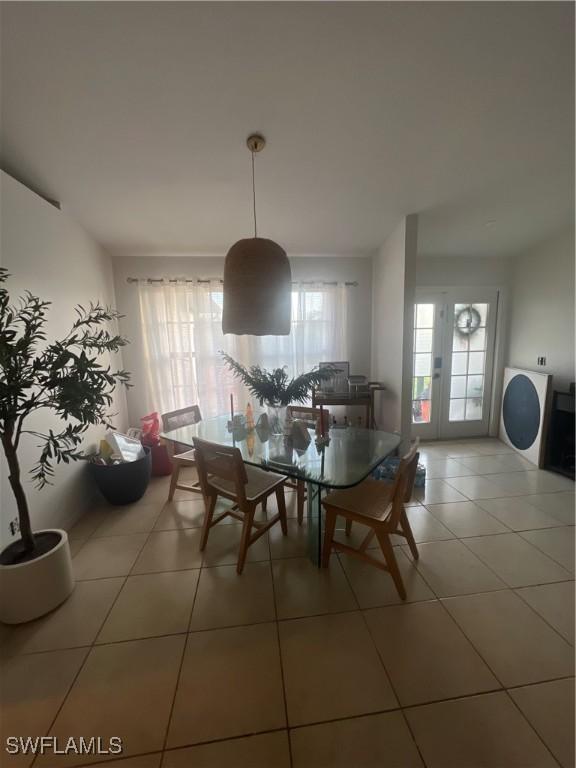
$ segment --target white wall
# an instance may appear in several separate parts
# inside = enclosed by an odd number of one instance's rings
[[[132,342],[123,352],[124,366],[133,373],[134,388],[128,392],[128,412],[131,425],[138,426],[140,417],[146,414],[148,408],[144,386],[145,376],[138,292],[138,285],[127,283],[126,277],[158,277],[219,278],[223,276],[224,258],[215,256],[198,256],[114,257],[113,263],[118,310],[125,316],[121,322],[121,330]],[[348,293],[349,303],[347,315],[351,372],[368,375],[370,371],[371,316],[372,286],[372,259],[367,256],[290,256],[293,280],[324,280],[344,282],[357,282],[358,286],[350,288]]]
[[[389,431],[399,431],[406,437],[410,435],[411,421],[411,400],[410,391],[412,376],[413,321],[417,240],[417,215],[410,215],[400,222],[381,247],[373,262],[373,290],[372,357],[371,376],[373,380],[381,381],[387,388],[385,392],[377,395],[376,410],[376,420],[380,428]]]
[[[7,268],[12,276],[7,283],[13,303],[26,290],[54,303],[48,317],[47,336],[49,342],[66,333],[75,316],[72,308],[79,303],[87,304],[91,300],[111,305],[115,303],[112,268],[109,256],[64,212],[58,210],[6,174],[1,175],[1,216],[0,263]],[[53,485],[38,492],[26,477],[38,454],[34,439],[24,435],[19,454],[34,527],[67,527],[89,507],[96,496],[83,462],[57,467]],[[10,539],[8,524],[16,515],[16,507],[8,481],[5,459],[1,456],[0,515],[0,540],[6,544]],[[58,427],[60,422],[47,412],[41,411],[30,418],[29,425],[39,431]],[[113,409],[117,413],[116,424],[122,429],[125,425],[126,405],[124,391],[118,391]],[[92,427],[87,434],[85,447],[91,446],[103,436],[103,427]],[[114,361],[121,366],[121,358]]]
[[[513,258],[511,315],[508,357],[508,364],[513,367],[524,368],[554,375],[553,388],[567,389],[569,383],[575,380],[574,363],[575,327],[574,296],[575,283],[574,238],[573,229],[569,229]],[[538,356],[545,356],[547,360],[546,367],[537,366]]]
[[[512,259],[504,257],[496,258],[489,258],[449,257],[421,257],[416,260],[416,287],[459,287],[476,286],[501,288],[507,286],[510,280]]]

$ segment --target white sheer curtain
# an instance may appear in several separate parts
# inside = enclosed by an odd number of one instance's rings
[[[227,369],[218,353],[223,350],[245,365],[258,364],[266,368],[286,367],[291,376],[305,372],[322,362],[348,359],[347,326],[347,287],[343,284],[311,283],[294,284],[292,294],[292,326],[290,335],[264,337],[223,335],[221,327],[223,296],[222,285],[219,280],[165,282],[141,281],[139,285],[141,318],[147,373],[147,398],[150,409],[164,412],[195,404],[199,405],[204,418],[228,412],[230,392],[234,394],[238,409],[243,409],[248,399],[247,393]]]

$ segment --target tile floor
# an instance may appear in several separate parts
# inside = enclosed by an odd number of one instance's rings
[[[420,460],[428,466],[427,488],[416,492],[408,510],[421,556],[415,563],[401,538],[394,542],[409,599],[402,605],[388,575],[346,556],[332,556],[330,570],[318,570],[306,559],[306,531],[297,525],[294,493],[288,492],[289,536],[283,539],[278,525],[251,548],[244,574],[239,578],[234,570],[241,527],[233,521],[214,528],[203,557],[198,548],[203,509],[201,498],[181,492],[173,503],[166,503],[167,479],[155,480],[141,502],[122,509],[97,508],[70,530],[77,584],[72,597],[51,615],[19,628],[2,628],[2,739],[8,735],[121,736],[124,754],[106,763],[117,768],[319,768],[333,766],[344,768],[515,768],[574,765],[574,486],[569,480],[534,468],[495,439],[424,444]],[[67,756],[37,758],[37,766],[87,765],[106,758]],[[2,759],[2,766],[30,766],[32,757]]]

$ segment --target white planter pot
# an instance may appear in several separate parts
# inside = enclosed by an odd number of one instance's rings
[[[45,529],[34,533],[39,533],[51,531],[60,534],[61,540],[54,548],[33,560],[12,565],[0,565],[0,621],[9,624],[19,624],[39,617],[49,612],[65,601],[72,591],[75,583],[72,570],[72,565],[67,534],[63,529]]]

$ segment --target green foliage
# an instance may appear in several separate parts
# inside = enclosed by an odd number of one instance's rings
[[[224,352],[219,352],[232,372],[246,387],[262,406],[264,403],[274,406],[285,406],[296,403],[305,403],[312,388],[332,377],[337,370],[332,366],[316,368],[309,372],[290,380],[285,368],[277,368],[271,371],[262,368],[258,365],[246,368]]]
[[[116,311],[99,303],[76,307],[76,318],[69,333],[62,339],[46,345],[45,325],[50,302],[43,301],[28,292],[12,307],[7,288],[3,286],[9,276],[6,268],[0,268],[0,437],[6,454],[15,455],[22,435],[29,434],[38,440],[39,458],[31,473],[38,488],[50,483],[55,463],[66,463],[84,457],[79,448],[85,431],[93,424],[109,424],[112,393],[118,384],[129,386],[129,374],[123,370],[113,371],[110,366],[102,364],[101,355],[105,352],[115,352],[128,343],[124,337],[110,332],[103,326],[122,317]],[[44,408],[50,409],[63,421],[61,431],[43,433],[25,428],[26,419],[31,413]]]

